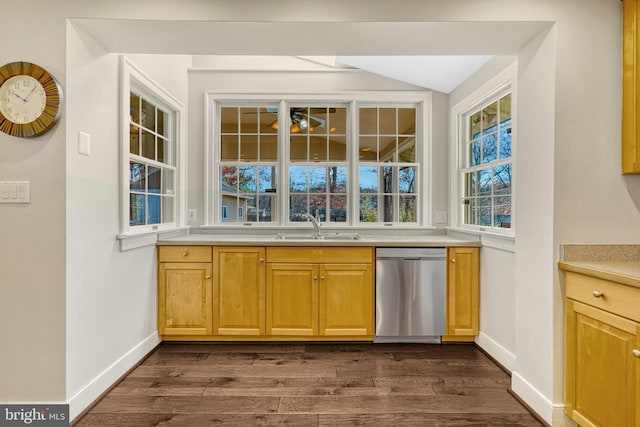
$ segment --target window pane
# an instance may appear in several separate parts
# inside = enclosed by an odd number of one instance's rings
[[[384,213],[383,221],[386,222],[393,222],[393,208],[394,196],[390,195],[384,195],[383,197],[384,203],[384,207],[383,205],[384,210],[383,215]]]
[[[156,132],[160,135],[162,136],[166,136],[165,122],[166,123],[168,123],[167,114],[167,113],[159,109],[157,111],[157,128]]]
[[[162,222],[165,223],[174,222],[174,197],[162,197]]]
[[[258,192],[262,193],[271,192],[275,192],[277,185],[277,176],[276,167],[266,166],[262,166],[257,169],[259,170],[258,177]]]
[[[135,191],[139,191],[141,192],[146,190],[146,180],[145,165],[140,163],[130,162],[130,190]]]
[[[277,113],[278,109],[275,107],[271,107],[267,108],[260,108],[260,124],[259,129],[260,133],[268,133],[273,134],[277,133],[278,126],[277,119]]]
[[[307,153],[307,136],[302,136],[296,135],[290,137],[290,161],[307,161],[308,158]]]
[[[317,136],[313,135],[309,137],[310,149],[310,160],[315,161],[326,161],[328,152],[327,139],[323,136]]]
[[[409,138],[400,138],[399,143],[399,162],[412,163],[416,163],[415,146],[415,140],[414,136]]]
[[[416,193],[415,182],[415,167],[400,167],[399,170],[399,193]]]
[[[258,156],[257,135],[241,135],[240,154],[240,161],[258,161]]]
[[[495,197],[494,200],[493,211],[494,209],[494,226],[501,228],[511,228],[511,197]]]
[[[273,135],[267,136],[261,136],[260,139],[260,153],[259,153],[261,161],[276,161],[278,153],[277,146],[277,136]]]
[[[512,128],[504,128],[500,130],[500,158],[507,158],[511,157],[512,151],[512,141],[511,134]]]
[[[362,135],[375,135],[378,133],[377,120],[377,108],[359,108],[359,133]]]
[[[131,125],[130,128],[130,146],[129,153],[139,155],[140,153],[140,131],[139,127],[135,126],[136,125]]]
[[[147,169],[148,175],[147,173],[147,178],[148,192],[151,193],[160,194],[162,185],[161,169],[153,166],[148,166]]]
[[[346,222],[347,216],[347,195],[331,195],[330,198],[330,216],[329,221],[336,222]]]
[[[221,135],[221,151],[220,156],[222,161],[234,161],[238,160],[238,147],[239,147],[237,135]]]
[[[290,196],[290,207],[289,220],[299,222],[306,221],[306,219],[302,218],[302,215],[307,213],[308,208],[307,201],[307,195],[306,194],[302,195],[294,195]]]
[[[238,133],[238,108],[234,107],[222,107],[221,110],[220,128],[222,133]]]
[[[158,224],[162,222],[161,211],[161,201],[162,197],[149,195],[148,197],[147,214],[147,224]]]
[[[155,106],[143,99],[142,100],[142,104],[140,120],[142,125],[146,128],[152,131],[156,131],[155,122]]]
[[[394,167],[381,167],[382,171],[383,181],[384,185],[383,190],[384,193],[393,193],[395,188],[394,183],[394,176],[396,172]]]
[[[465,173],[465,187],[464,196],[468,197],[471,196],[475,196],[477,192],[476,183],[476,172],[468,172],[470,173]]]
[[[309,204],[308,213],[313,216],[319,216],[320,220],[325,221],[326,217],[326,194],[311,194],[309,197]]]
[[[470,199],[465,199],[463,204],[464,216],[464,224],[476,224],[476,199],[472,198]]]
[[[324,167],[309,167],[309,191],[312,193],[325,193],[327,190],[327,169]]]
[[[397,131],[396,126],[396,108],[379,108],[379,133],[382,135],[396,135]]]
[[[240,133],[251,133],[256,134],[258,131],[258,108],[254,107],[241,107],[240,110]]]
[[[306,176],[307,168],[303,166],[293,166],[289,168],[289,184],[290,192],[294,193],[298,192],[298,193],[307,191],[307,178]]]
[[[502,194],[511,194],[511,164],[506,164],[494,168],[493,173],[493,194],[497,195]]]
[[[469,121],[468,125],[469,131],[468,140],[470,140],[478,138],[480,133],[480,119],[481,115],[479,111],[478,113],[473,114],[469,119]]]
[[[166,195],[174,195],[174,174],[173,170],[164,168],[162,172],[163,173],[162,186],[162,193]]]
[[[476,212],[477,218],[477,225],[484,226],[491,226],[491,220],[492,222],[491,213],[491,198],[478,198],[476,208],[477,214]]]
[[[511,119],[511,93],[499,99],[500,109],[500,123],[503,124]]]
[[[328,133],[333,134],[343,135],[347,133],[347,108],[329,108],[328,125]]]
[[[330,135],[329,138],[329,160],[336,161],[346,161],[347,157],[346,136],[338,136]]]
[[[140,122],[140,97],[133,93],[130,93],[130,119],[131,121],[139,124]]]
[[[378,193],[378,168],[374,166],[370,167],[360,167],[359,178],[359,189],[360,193]]]
[[[480,164],[480,142],[479,140],[475,140],[469,145],[470,151],[469,156],[470,166],[474,166]]]
[[[130,217],[129,226],[145,225],[145,204],[146,196],[138,194],[130,194],[129,219]]]
[[[497,133],[492,133],[487,135],[482,138],[482,162],[485,163],[497,160]]]
[[[378,195],[360,195],[360,207],[359,218],[361,222],[378,222]]]
[[[416,108],[399,108],[398,111],[398,134],[405,135],[414,135],[416,132]]]
[[[340,167],[334,166],[328,168],[329,184],[329,193],[347,193],[347,167]]]
[[[169,140],[158,137],[157,142],[157,161],[164,163],[169,163],[169,160],[168,155],[165,159],[165,153],[169,154]]]
[[[229,193],[236,194],[238,186],[238,175],[237,168],[230,166],[221,166],[220,171],[220,190],[222,194]]]
[[[155,160],[155,136],[149,132],[142,130],[142,156],[150,159]]]
[[[395,160],[396,150],[396,136],[382,136],[379,138],[380,150],[379,157],[379,161],[384,162],[392,162]]]
[[[238,169],[238,188],[241,193],[255,193],[257,189],[257,166],[240,166]]]
[[[367,160],[377,161],[377,137],[362,137],[362,135],[359,139],[359,156],[360,160],[368,161]]]
[[[405,196],[401,195],[399,198],[399,222],[416,222],[416,195],[409,196]]]
[[[269,195],[260,195],[258,198],[258,216],[257,218],[258,222],[271,222],[274,220],[273,215],[273,197]]]
[[[483,169],[478,171],[478,195],[484,195],[491,194],[491,183],[492,185],[491,169]]]
[[[482,131],[484,132],[488,130],[493,129],[497,124],[497,101],[482,109]]]

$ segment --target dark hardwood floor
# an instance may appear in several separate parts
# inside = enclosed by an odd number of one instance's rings
[[[388,426],[542,426],[508,391],[510,377],[473,345],[379,344],[184,344],[164,343],[115,387],[74,425],[78,427],[95,426],[207,426],[212,425],[255,426],[287,425],[304,426],[342,426],[355,425]]]

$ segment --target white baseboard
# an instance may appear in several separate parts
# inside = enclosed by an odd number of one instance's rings
[[[534,411],[551,426],[552,424],[554,413],[556,409],[554,404],[516,372],[512,372],[511,383],[511,390],[515,393]]]
[[[160,338],[157,331],[142,341],[98,375],[80,391],[68,399],[69,409],[69,417],[72,421],[83,411],[90,405],[105,391],[110,387],[124,374],[141,360],[161,342]]]
[[[497,342],[481,331],[475,340],[476,344],[492,357],[506,369],[511,372],[515,369],[516,363],[516,356]]]

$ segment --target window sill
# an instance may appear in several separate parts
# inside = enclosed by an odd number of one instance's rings
[[[485,247],[497,249],[513,253],[515,253],[515,232],[501,233],[457,227],[447,227],[447,234],[458,234],[471,235],[480,237],[481,247]]]
[[[190,228],[189,226],[185,226],[181,227],[178,227],[160,230],[141,232],[137,233],[119,234],[115,237],[119,242],[121,252],[156,244],[158,240],[171,237],[176,237],[187,233]]]

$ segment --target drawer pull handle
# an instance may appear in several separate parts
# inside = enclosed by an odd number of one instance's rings
[[[640,350],[636,349],[633,349],[632,351],[632,355],[636,358],[640,358]]]
[[[600,298],[604,297],[604,293],[598,290],[594,290],[592,293],[595,298]]]
[[[182,256],[184,257],[188,256],[188,252],[187,251],[183,251],[185,252],[182,252]]]

